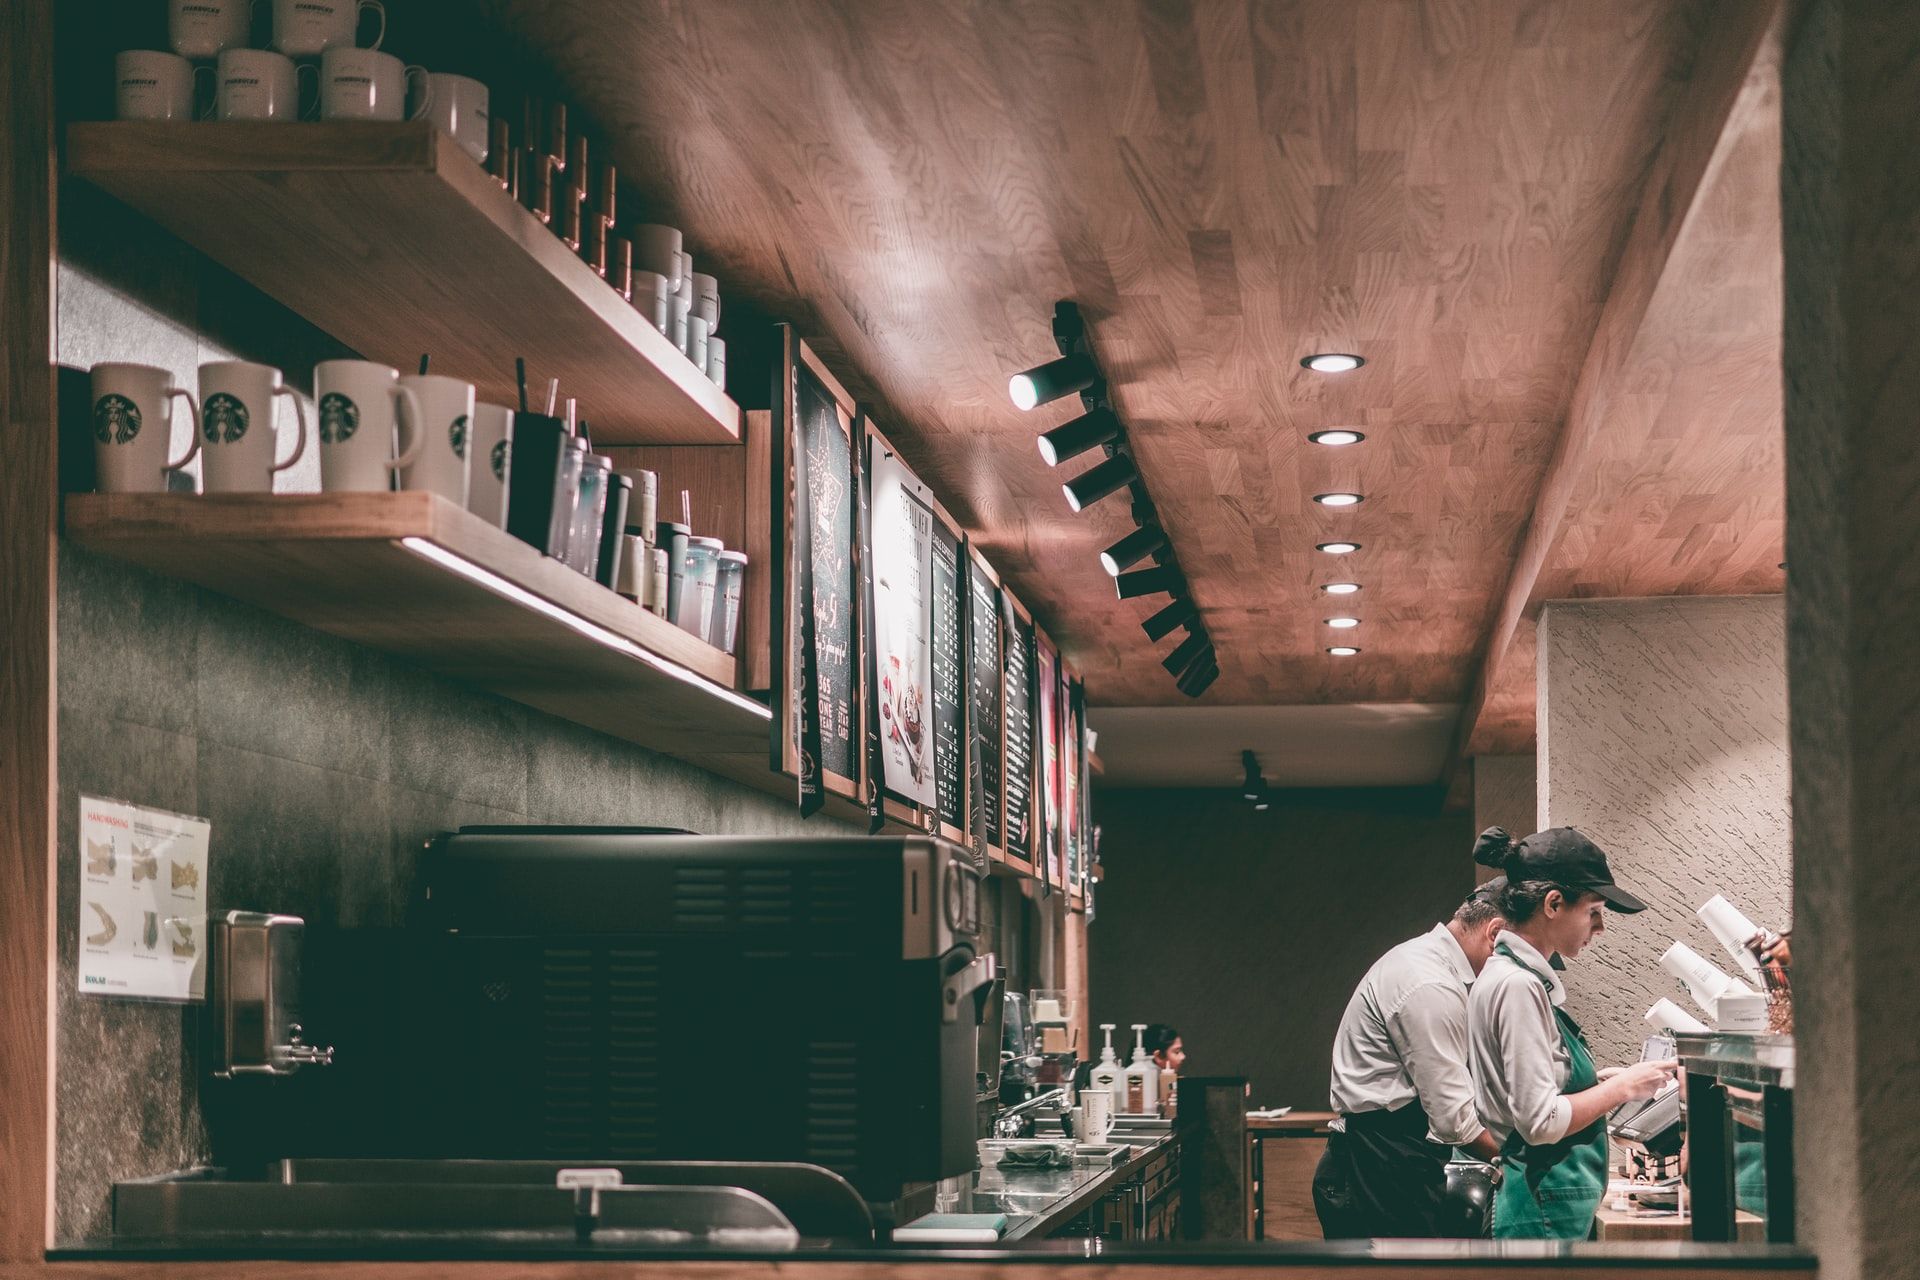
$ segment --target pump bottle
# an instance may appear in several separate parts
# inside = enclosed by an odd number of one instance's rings
[[[1089,1073],[1089,1089],[1106,1089],[1113,1097],[1113,1108],[1115,1115],[1123,1108],[1125,1096],[1121,1068],[1116,1055],[1112,1039],[1116,1024],[1100,1024],[1105,1040],[1100,1061]]]
[[[1131,1114],[1154,1114],[1158,1107],[1158,1069],[1147,1052],[1144,1043],[1145,1024],[1131,1024],[1137,1036],[1132,1060],[1123,1071],[1123,1087],[1126,1095],[1121,1110]]]

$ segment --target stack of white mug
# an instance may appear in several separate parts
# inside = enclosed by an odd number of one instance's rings
[[[381,0],[272,0],[272,48],[250,48],[254,0],[169,0],[169,37],[173,52],[131,49],[116,56],[116,115],[123,120],[195,120],[194,88],[197,72],[210,71],[215,85],[210,115],[221,120],[289,121],[316,116],[324,120],[377,120],[430,119],[480,164],[486,161],[489,138],[487,86],[468,77],[430,72],[379,50],[387,25]],[[362,13],[377,17],[378,27],[368,48],[357,47]],[[300,78],[307,71],[315,74],[315,92],[306,107],[301,103]],[[406,108],[410,80],[413,88],[413,111]]]
[[[243,361],[220,361],[199,366],[197,400],[165,368],[118,362],[99,363],[90,370],[98,488],[109,493],[164,492],[173,486],[169,477],[200,455],[205,493],[271,493],[275,475],[299,462],[310,442],[303,402],[273,366]],[[323,492],[427,491],[437,493],[497,526],[505,526],[513,414],[503,406],[477,403],[474,384],[432,373],[403,376],[395,368],[364,360],[342,359],[322,362],[314,370],[315,427]],[[179,458],[169,459],[173,400],[184,401],[193,425],[189,445]],[[276,401],[283,398],[291,401],[296,435],[285,461],[278,460],[283,432],[276,429]]]
[[[716,277],[694,271],[692,255],[684,250],[683,235],[678,229],[658,224],[642,224],[633,228],[632,304],[704,374],[723,391],[726,385],[726,341],[715,334],[721,316]]]

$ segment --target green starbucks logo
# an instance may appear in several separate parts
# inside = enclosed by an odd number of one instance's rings
[[[468,434],[468,415],[461,415],[453,420],[449,429],[450,444],[456,456],[464,460],[466,456],[466,445]]]
[[[321,442],[331,444],[344,443],[354,435],[358,426],[360,413],[354,402],[345,395],[335,392],[330,392],[321,397],[319,405],[319,431]]]
[[[203,437],[209,443],[234,443],[244,437],[248,428],[250,416],[246,406],[236,397],[227,393],[217,393],[205,400],[202,409]]]
[[[142,416],[137,406],[127,397],[110,393],[99,398],[94,407],[94,433],[97,440],[104,443],[125,444],[136,437],[141,427]]]
[[[490,463],[493,474],[497,481],[505,482],[506,468],[509,442],[504,439],[494,444],[490,452]]]

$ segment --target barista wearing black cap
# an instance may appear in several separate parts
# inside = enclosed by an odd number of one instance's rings
[[[1480,1118],[1500,1144],[1505,1172],[1493,1205],[1495,1238],[1587,1239],[1609,1178],[1605,1115],[1624,1102],[1652,1097],[1675,1072],[1672,1061],[1597,1071],[1578,1025],[1564,1010],[1565,989],[1550,959],[1556,955],[1570,961],[1605,930],[1606,911],[1639,912],[1645,904],[1615,883],[1603,850],[1574,828],[1553,828],[1516,841],[1497,826],[1481,833],[1474,850],[1475,861],[1506,872],[1499,905],[1507,924],[1469,997],[1469,1051]]]
[[[1498,881],[1476,888],[1446,922],[1389,950],[1366,973],[1347,1006],[1334,1043],[1330,1095],[1338,1117],[1312,1182],[1314,1205],[1326,1239],[1458,1235],[1444,1204],[1451,1148],[1472,1148],[1491,1160],[1498,1151],[1477,1117],[1467,1061],[1466,1018],[1468,988],[1488,958],[1501,922],[1495,904]]]

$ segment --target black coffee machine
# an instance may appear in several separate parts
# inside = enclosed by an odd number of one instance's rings
[[[288,1083],[269,1129],[279,1150],[253,1154],[616,1160],[802,1161],[839,1172],[872,1202],[974,1167],[976,1039],[983,997],[992,990],[993,957],[979,953],[980,877],[966,851],[939,839],[706,837],[603,828],[471,827],[437,838],[422,857],[416,918],[402,932],[310,939],[305,971],[307,1019],[336,1047],[333,1067]]]

